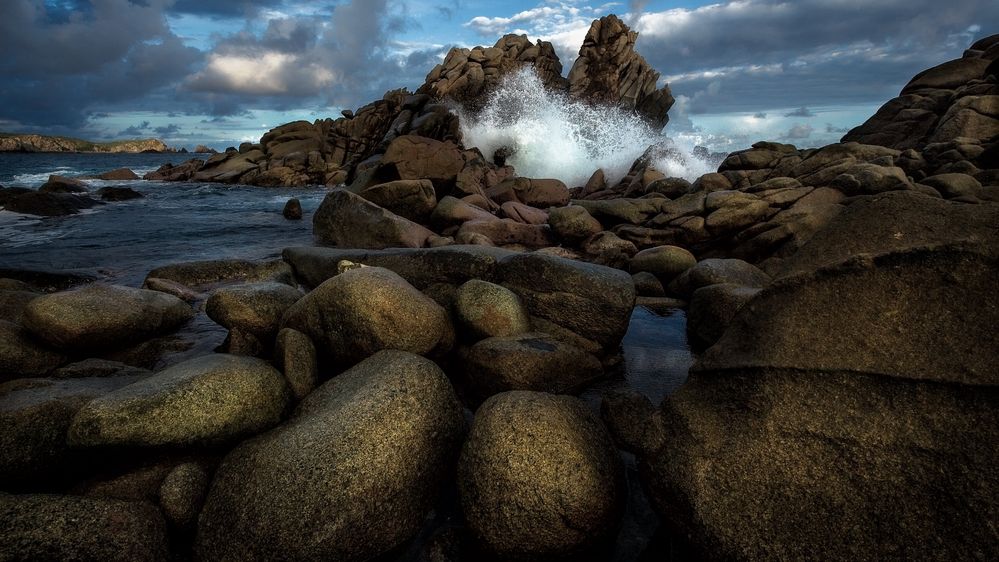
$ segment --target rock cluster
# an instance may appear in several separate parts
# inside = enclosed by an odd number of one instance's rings
[[[453,119],[433,95],[473,104],[500,74],[523,64],[554,69],[547,46],[507,37],[494,49],[454,50],[433,80],[434,92],[393,94],[338,121],[289,124],[225,154],[158,172],[156,176],[282,184],[337,183],[312,219],[318,241],[337,247],[286,248],[280,261],[261,263],[233,260],[173,264],[149,272],[142,289],[96,284],[68,288],[81,279],[2,271],[0,297],[0,558],[267,560],[368,560],[403,556],[456,559],[570,560],[601,558],[627,530],[627,479],[639,479],[672,544],[648,543],[642,558],[665,558],[679,545],[695,559],[913,558],[994,559],[999,555],[993,523],[999,510],[997,356],[999,241],[999,167],[988,99],[995,88],[996,37],[976,42],[965,58],[919,75],[905,90],[899,105],[946,99],[931,119],[914,111],[881,110],[885,136],[862,127],[858,139],[810,150],[766,141],[726,157],[717,171],[692,183],[658,173],[644,157],[614,186],[598,170],[584,187],[520,176],[460,144]],[[636,302],[652,309],[686,307],[688,334],[700,354],[685,385],[658,405],[637,392],[601,392],[593,382],[611,375]],[[658,118],[669,94],[650,89],[651,70],[630,51],[635,38],[614,17],[595,22],[569,88]],[[153,371],[140,368],[156,344],[196,316],[200,329],[214,321],[228,336],[219,353],[202,353]],[[603,394],[600,416],[576,393]],[[71,182],[55,181],[44,196],[63,197]],[[625,471],[617,447],[634,454],[633,470]]]

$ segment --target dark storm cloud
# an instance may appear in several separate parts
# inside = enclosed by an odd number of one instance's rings
[[[167,136],[174,135],[180,132],[181,129],[179,125],[173,123],[163,126],[156,127],[152,130],[158,135],[163,136]]]
[[[138,99],[155,102],[159,90],[175,83],[190,71],[201,58],[200,51],[184,46],[166,24],[163,9],[168,0],[149,0],[142,4],[125,0],[97,0],[64,4],[55,8],[40,0],[8,0],[4,6],[4,17],[0,19],[0,50],[6,55],[0,58],[0,119],[14,121],[28,127],[54,127],[70,131],[85,126],[97,105],[107,109],[116,104]],[[65,11],[77,7],[70,17],[62,17]]]
[[[999,22],[999,3],[992,0],[963,0],[959,2],[939,2],[935,0],[801,0],[794,2],[774,0],[747,0],[714,4],[691,10],[680,9],[640,15],[635,26],[641,32],[637,48],[653,66],[670,78],[674,92],[693,98],[700,94],[699,104],[691,112],[755,111],[762,107],[796,107],[806,104],[812,106],[851,102],[875,103],[893,97],[910,77],[923,69],[959,56],[972,40],[999,30],[981,28]],[[719,84],[713,93],[705,91],[710,84]]]
[[[252,15],[261,9],[278,7],[283,4],[285,0],[176,0],[169,9],[173,12],[222,18],[233,18],[246,17]]]

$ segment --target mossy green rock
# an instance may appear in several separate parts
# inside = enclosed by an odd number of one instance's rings
[[[486,281],[473,279],[461,285],[455,294],[454,309],[461,328],[465,329],[465,334],[473,341],[495,336],[511,336],[530,331],[530,322],[528,314],[521,299],[509,289]]]
[[[122,348],[171,331],[192,318],[194,313],[188,304],[174,296],[158,292],[121,286],[96,284],[79,289],[41,296],[28,304],[23,313],[23,326],[35,336],[61,350],[84,352],[113,348]]]
[[[87,562],[144,562],[165,561],[169,559],[165,524],[158,510],[150,503],[42,494],[24,495],[0,494],[0,561],[68,560]]]
[[[149,378],[107,394],[91,402],[78,412],[69,431],[69,442],[76,446],[187,446],[210,445],[234,441],[270,428],[279,422],[289,400],[289,392],[284,377],[269,364],[259,359],[221,354],[215,354],[192,359],[169,368]]]
[[[380,352],[320,386],[304,400],[287,424],[243,443],[229,453],[218,468],[200,519],[195,548],[199,560],[369,560],[390,550],[412,537],[420,528],[456,458],[464,428],[462,408],[447,377],[433,362],[407,352],[389,350]]]
[[[584,554],[612,534],[622,513],[623,501],[623,476],[618,454],[605,428],[583,402],[576,398],[535,392],[513,391],[493,396],[478,409],[472,429],[461,455],[458,480],[461,504],[469,530],[486,551],[502,559],[556,559]]]

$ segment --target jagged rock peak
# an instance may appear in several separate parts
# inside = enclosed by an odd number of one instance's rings
[[[569,90],[572,97],[596,102],[613,104],[634,110],[648,120],[653,127],[662,128],[668,121],[668,111],[675,101],[668,86],[656,89],[660,74],[651,67],[643,57],[634,51],[638,33],[629,29],[617,16],[612,14],[593,21],[569,75]]]
[[[532,66],[542,81],[548,87],[557,90],[566,90],[566,82],[562,75],[562,66],[551,43],[544,41],[530,42],[526,35],[507,34],[491,48],[475,47],[471,49],[453,47],[442,63],[437,65],[427,76],[425,83],[418,91],[444,101],[453,101],[473,110],[481,109],[491,92],[498,86],[505,75],[526,65]]]

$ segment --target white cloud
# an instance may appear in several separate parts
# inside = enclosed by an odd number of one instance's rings
[[[205,68],[190,78],[187,85],[195,90],[206,90],[255,95],[279,95],[311,93],[315,94],[332,84],[335,77],[333,72],[314,63],[305,63],[296,55],[278,52],[265,52],[259,55],[211,54]]]

